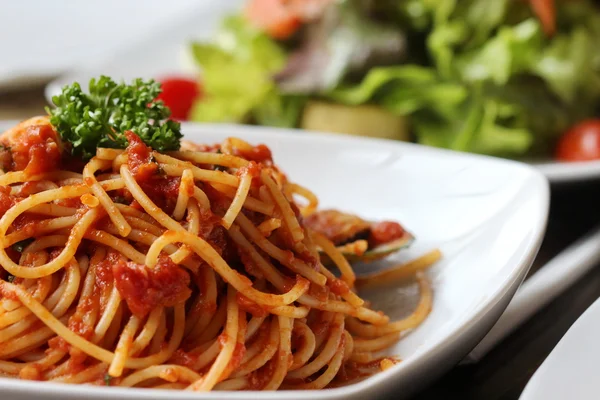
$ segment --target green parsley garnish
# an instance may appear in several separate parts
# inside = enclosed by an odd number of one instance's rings
[[[110,375],[107,372],[104,376],[104,382],[106,386],[111,386],[111,379],[112,379]]]
[[[129,144],[123,132],[133,131],[149,146],[158,151],[179,150],[181,135],[179,123],[169,119],[170,111],[161,100],[155,100],[161,92],[160,84],[152,80],[135,79],[131,84],[117,83],[108,77],[102,76],[97,79],[91,79],[89,85],[89,93],[84,93],[78,82],[65,86],[60,94],[53,97],[52,101],[56,108],[45,108],[50,116],[50,121],[65,142],[68,142],[73,155],[78,156],[86,160],[94,156],[98,147],[124,148]]]

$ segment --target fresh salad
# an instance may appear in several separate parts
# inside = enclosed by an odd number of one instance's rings
[[[192,43],[189,49],[200,71],[201,83],[184,79],[165,79],[163,97],[175,117],[195,121],[248,123],[398,139],[451,149],[515,158],[553,155],[564,162],[600,158],[600,104],[600,6],[591,0],[249,0],[239,14],[226,17],[210,42]]]

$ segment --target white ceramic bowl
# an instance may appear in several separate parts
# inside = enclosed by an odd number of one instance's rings
[[[275,160],[292,180],[310,188],[319,196],[322,206],[351,211],[370,219],[398,220],[417,236],[414,248],[396,255],[395,261],[407,260],[433,248],[440,248],[445,257],[429,271],[435,294],[433,311],[424,324],[401,340],[387,353],[399,356],[403,361],[386,371],[353,385],[331,390],[257,393],[196,393],[139,389],[126,389],[67,385],[0,379],[0,399],[81,399],[257,399],[364,399],[393,393],[395,398],[406,397],[459,362],[488,331],[503,311],[524,277],[539,248],[546,224],[549,202],[548,183],[541,173],[526,165],[504,160],[452,152],[404,143],[327,134],[314,134],[298,131],[239,126],[184,125],[186,138],[199,142],[215,142],[229,136],[238,136],[252,143],[265,143],[272,149]],[[413,306],[414,287],[380,290],[372,299],[375,305],[398,318]]]

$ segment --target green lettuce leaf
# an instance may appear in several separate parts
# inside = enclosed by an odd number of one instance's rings
[[[273,90],[263,99],[262,103],[253,109],[252,114],[254,121],[261,125],[289,128],[297,127],[304,107],[308,98],[307,96],[281,94],[278,90]]]
[[[458,56],[456,62],[461,80],[468,82],[477,82],[489,80],[498,85],[505,85],[516,74],[528,72],[539,58],[539,51],[543,37],[541,26],[537,20],[528,19],[516,25],[501,27],[497,33],[481,47]]]
[[[190,119],[196,121],[239,122],[246,120],[250,115],[252,110],[263,103],[276,88],[271,76],[283,67],[286,58],[283,49],[265,34],[252,27],[240,17],[231,17],[226,20],[212,43],[192,43],[191,48],[194,59],[202,69],[205,96],[196,103],[192,109]]]
[[[578,120],[594,114],[600,101],[600,13],[590,1],[558,2],[558,32],[550,39],[543,33],[541,25],[524,2],[476,0],[440,0],[430,10],[432,17],[432,27],[427,39],[427,44],[439,85],[449,83],[464,87],[469,99],[463,103],[451,100],[449,106],[443,107],[442,102],[422,102],[412,110],[401,108],[397,111],[412,111],[411,119],[418,139],[423,144],[495,155],[515,156],[544,147],[551,147],[556,137]],[[378,103],[390,109],[394,96],[388,93],[388,102],[379,99]],[[397,86],[392,90],[399,93],[398,99],[404,98],[403,90],[409,85]],[[425,7],[432,4],[427,0],[421,0]],[[370,96],[369,101],[377,101],[377,96]]]
[[[501,102],[497,99],[483,97],[479,94],[474,94],[462,107],[457,108],[454,118],[446,119],[430,113],[417,113],[412,120],[416,135],[420,143],[438,147],[442,147],[460,151],[465,151],[502,156],[509,156],[522,153],[530,147],[533,141],[532,132],[526,128],[526,123],[523,119],[522,110],[515,106]]]
[[[465,87],[459,84],[441,81],[434,69],[413,65],[394,67],[381,67],[372,69],[361,83],[353,87],[338,88],[326,94],[326,98],[348,105],[357,105],[372,102],[380,105],[400,115],[408,115],[413,112],[425,108],[433,108],[442,114],[452,113],[454,108],[467,98],[468,93]]]

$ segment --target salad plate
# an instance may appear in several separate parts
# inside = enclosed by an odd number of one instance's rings
[[[532,162],[531,164],[538,169],[553,183],[557,184],[562,183],[579,182],[589,180],[596,180],[600,179],[600,161],[567,162],[546,161],[548,162]]]
[[[597,363],[600,356],[600,350],[596,344],[596,339],[600,333],[600,301],[596,300],[578,319],[556,346],[532,377],[522,394],[519,400],[555,400],[569,398],[581,400],[588,400],[597,399],[600,393],[600,383],[597,378]]]
[[[291,391],[260,393],[263,399],[362,399],[396,393],[401,397],[407,397],[460,361],[483,337],[502,313],[524,278],[539,249],[546,225],[549,203],[549,184],[540,172],[527,165],[507,160],[437,149],[408,143],[270,128],[233,125],[210,125],[184,124],[182,130],[186,138],[200,143],[215,143],[233,135],[253,143],[264,143],[271,148],[274,159],[294,181],[311,188],[320,199],[320,207],[347,210],[374,220],[387,219],[402,221],[416,235],[415,245],[389,259],[393,264],[414,258],[434,248],[440,249],[444,257],[427,272],[434,290],[434,301],[431,314],[423,324],[405,336],[385,353],[400,357],[402,361],[385,371],[349,386],[317,391]],[[198,393],[53,384],[0,378],[0,396],[4,399],[24,399],[34,397],[49,400],[83,398],[100,400],[113,397],[123,399],[249,399],[257,397],[255,392],[226,392]],[[399,318],[414,307],[415,287],[393,285],[388,288],[361,294],[393,318]],[[385,264],[374,267],[359,266],[356,273],[364,273]]]
[[[180,13],[162,28],[147,33],[133,44],[123,45],[109,55],[84,62],[76,63],[72,71],[51,82],[46,89],[46,97],[50,101],[52,96],[58,93],[65,84],[75,81],[86,83],[92,77],[104,74],[119,79],[129,80],[135,77],[154,78],[158,79],[173,76],[180,76],[196,79],[200,70],[192,58],[190,47],[191,43],[209,43],[226,16],[236,13],[244,6],[246,0],[224,0],[222,1],[207,1],[187,6],[184,13]],[[600,161],[568,163],[558,162],[549,158],[530,163],[540,170],[553,183],[564,183],[596,179],[600,179]],[[529,32],[524,28],[519,32],[524,35]],[[441,128],[439,135],[444,135],[445,128]],[[315,130],[330,131],[325,128]],[[225,42],[229,39],[224,34]],[[335,114],[328,113],[331,117]],[[500,128],[497,132],[503,132]]]

